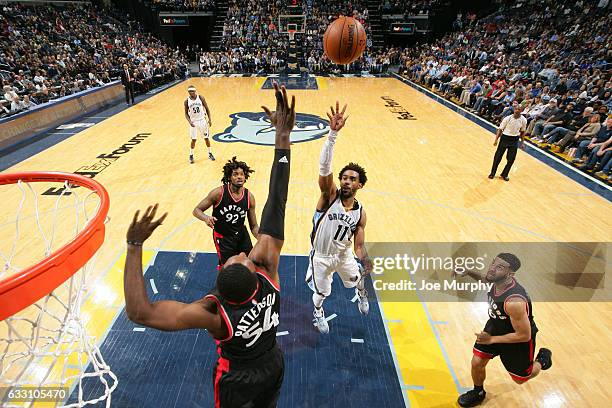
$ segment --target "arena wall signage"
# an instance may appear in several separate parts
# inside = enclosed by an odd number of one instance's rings
[[[189,26],[189,21],[188,16],[180,16],[160,15],[159,18],[161,27],[162,26]]]

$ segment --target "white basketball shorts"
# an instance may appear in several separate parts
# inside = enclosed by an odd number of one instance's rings
[[[194,127],[190,126],[189,125],[190,136],[192,140],[198,139],[197,138],[199,132],[204,138],[208,138],[209,136],[209,129],[207,121],[204,119],[205,120],[193,121]]]
[[[323,296],[330,296],[334,272],[337,272],[346,288],[351,288],[356,287],[361,277],[358,264],[350,250],[346,255],[322,255],[314,254],[312,250],[309,259],[309,264],[306,275],[306,281],[309,287],[315,292]]]

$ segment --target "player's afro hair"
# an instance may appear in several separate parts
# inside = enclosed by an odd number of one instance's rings
[[[517,256],[513,254],[509,253],[501,253],[496,256],[510,264],[510,269],[514,272],[515,272],[521,267],[521,263]]]
[[[257,288],[257,277],[245,265],[238,263],[234,263],[226,267],[221,268],[216,280],[216,286],[219,293],[224,299],[232,303],[242,303],[252,295]]]
[[[241,168],[245,175],[245,180],[247,180],[250,174],[254,172],[246,163],[242,161],[238,161],[235,155],[232,159],[227,161],[223,168],[223,178],[220,180],[224,183],[229,183],[231,180],[231,176],[233,171]]]
[[[358,164],[353,162],[350,162],[350,163],[343,167],[339,174],[338,178],[341,180],[343,175],[345,171],[350,170],[357,172],[359,176],[359,181],[364,187],[367,181],[367,178],[365,169]]]

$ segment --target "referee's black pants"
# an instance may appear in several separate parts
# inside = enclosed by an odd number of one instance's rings
[[[496,172],[505,152],[508,151],[506,156],[507,162],[501,174],[502,177],[508,177],[511,168],[515,160],[517,154],[518,146],[518,141],[519,137],[515,136],[509,136],[502,134],[495,153],[492,167],[491,171],[491,175],[495,176]]]

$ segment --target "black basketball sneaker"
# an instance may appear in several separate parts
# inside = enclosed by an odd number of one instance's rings
[[[459,396],[458,400],[458,404],[462,407],[473,407],[478,405],[483,402],[486,396],[486,392],[484,389],[480,390],[472,389],[463,394]]]
[[[535,359],[535,361],[537,361],[541,364],[542,370],[546,370],[550,368],[552,365],[552,351],[546,348],[541,348],[538,353]]]

